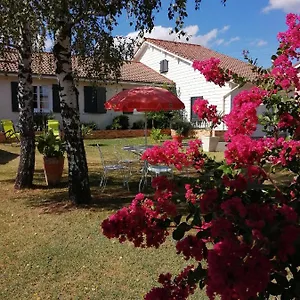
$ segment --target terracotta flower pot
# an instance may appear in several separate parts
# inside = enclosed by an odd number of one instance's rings
[[[48,186],[53,186],[58,184],[61,180],[62,174],[64,167],[64,157],[57,157],[59,158],[53,157],[44,157],[44,171],[46,182]]]
[[[172,136],[172,138],[173,140],[179,142],[177,143],[182,143],[184,137],[181,135],[176,135]]]
[[[181,143],[184,137],[183,135],[178,135],[176,131],[177,130],[171,129],[171,136],[173,140],[178,142]]]
[[[0,143],[4,143],[6,140],[6,138],[4,132],[0,132]]]

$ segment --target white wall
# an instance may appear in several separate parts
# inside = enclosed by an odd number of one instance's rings
[[[235,90],[231,93],[228,93],[234,88],[234,84],[227,84],[222,88],[212,83],[206,81],[203,75],[193,69],[191,63],[182,59],[176,57],[151,45],[145,44],[145,50],[140,52],[138,55],[137,60],[148,66],[158,72],[160,72],[160,61],[166,58],[169,62],[169,72],[161,74],[169,79],[174,81],[176,85],[178,96],[185,105],[185,109],[187,113],[188,119],[190,119],[191,111],[191,97],[200,96],[209,101],[210,104],[217,105],[218,111],[223,112],[227,114],[231,111],[234,98],[240,91],[250,89],[253,85],[247,84],[241,88]],[[255,137],[261,137],[265,135],[262,131],[262,126],[259,125],[256,131],[253,135]],[[260,114],[264,111],[264,107],[262,105],[258,110],[258,114]],[[226,126],[223,124],[216,129],[226,130]]]
[[[18,119],[19,115],[17,112],[12,112],[11,101],[11,81],[17,81],[17,76],[8,76],[0,75],[0,119],[10,119],[16,124],[18,123]],[[104,129],[106,128],[106,126],[111,124],[114,117],[122,113],[112,111],[108,111],[104,114],[99,114],[97,113],[93,114],[84,112],[84,86],[91,84],[87,82],[80,82],[78,86],[79,96],[79,103],[80,117],[82,122],[95,122],[99,128]],[[112,85],[107,85],[106,88],[107,89],[106,100],[108,100],[114,95],[119,92],[123,89],[127,89],[132,88],[138,86],[133,84],[114,84]],[[48,88],[52,88],[52,84],[58,83],[55,78],[51,79],[39,78],[33,78],[33,85],[45,85],[50,87]],[[135,113],[132,115],[128,115],[131,127],[133,122],[144,118],[144,114],[139,113]],[[61,120],[61,117],[59,113],[55,113],[54,115],[56,119]],[[50,97],[52,100],[52,92],[50,92]]]
[[[191,63],[187,62],[184,60],[173,56],[152,46],[148,45],[146,50],[142,52],[138,60],[158,72],[160,72],[160,61],[166,58],[169,62],[169,72],[161,74],[174,81],[176,85],[178,96],[184,104],[188,119],[190,119],[191,111],[191,97],[202,96],[211,103],[209,104],[217,105],[218,111],[223,111],[223,96],[229,92],[230,88],[228,84],[222,88],[212,83],[207,82],[204,77],[200,72],[193,69]],[[230,109],[230,98],[229,98],[225,108],[227,113]]]
[[[10,119],[15,123],[17,123],[18,119],[18,113],[16,112],[12,112],[11,97],[11,82],[13,78],[6,76],[1,76],[0,79],[0,120],[3,119]]]

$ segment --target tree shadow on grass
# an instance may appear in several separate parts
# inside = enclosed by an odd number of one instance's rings
[[[12,160],[13,160],[19,156],[20,155],[4,150],[0,149],[0,165],[3,165],[8,163]]]
[[[35,182],[37,182],[34,190],[26,198],[26,205],[36,208],[40,208],[43,213],[63,213],[78,209],[87,209],[95,211],[106,211],[117,210],[131,203],[132,201],[138,193],[140,174],[136,174],[129,180],[129,192],[123,184],[122,177],[120,176],[116,177],[110,176],[108,180],[107,185],[104,191],[99,187],[100,179],[100,174],[97,172],[91,172],[89,174],[92,199],[91,203],[87,205],[75,205],[69,200],[68,193],[68,185],[67,178],[64,176],[62,183],[54,188],[46,186],[44,179],[42,170],[37,170],[35,177]],[[177,198],[184,198],[184,185],[180,180],[180,178],[176,178]],[[152,198],[154,191],[149,181],[143,192],[146,196]]]

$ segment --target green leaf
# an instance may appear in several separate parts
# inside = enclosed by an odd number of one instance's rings
[[[232,167],[230,165],[224,164],[222,165],[216,169],[223,171],[224,175],[225,174],[231,175],[233,172]]]
[[[182,215],[176,215],[178,216],[174,217],[174,222],[178,225],[179,225],[182,217]]]
[[[199,286],[202,291],[205,286],[205,280],[200,280],[199,285]]]
[[[185,222],[184,222],[182,223],[174,230],[172,235],[174,240],[181,240],[184,236],[186,231],[189,231],[191,228],[192,227]]]

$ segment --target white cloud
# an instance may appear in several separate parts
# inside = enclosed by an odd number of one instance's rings
[[[264,46],[268,44],[267,41],[260,39],[262,40],[258,40],[257,42],[257,46],[259,47]]]
[[[225,32],[229,30],[230,26],[229,25],[225,25],[220,31],[221,32]]]
[[[224,43],[224,39],[219,39],[215,41],[215,43],[216,45],[220,45]]]
[[[268,12],[272,10],[282,10],[287,13],[293,12],[294,13],[299,13],[300,11],[300,0],[269,0],[269,5],[263,8],[263,12],[267,13]]]
[[[253,41],[250,43],[250,45],[258,47],[261,47],[266,45],[269,43],[265,40],[261,39],[257,39]]]
[[[199,44],[204,46],[208,46],[214,43],[218,45],[222,44],[224,41],[224,39],[217,39],[219,35],[229,30],[230,26],[226,24],[222,29],[215,28],[211,30],[204,34],[199,34],[199,29],[198,25],[191,25],[183,28],[183,30],[189,38],[188,42],[184,36],[179,39],[178,34],[171,33],[172,27],[164,27],[159,25],[154,27],[151,33],[145,33],[145,37],[160,39],[174,41],[178,41],[190,43]],[[134,38],[138,36],[138,32],[130,32],[126,37]],[[232,38],[235,39],[229,42],[234,42],[236,38]]]
[[[224,45],[228,46],[229,45],[232,43],[240,40],[240,37],[236,36],[237,37],[230,38],[227,42],[226,41]]]

